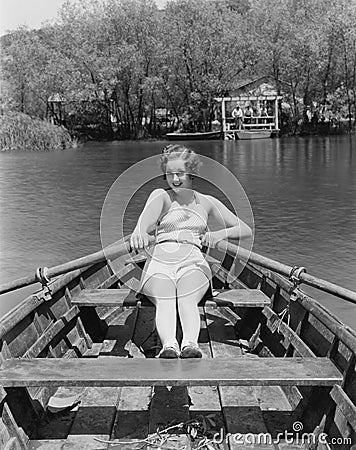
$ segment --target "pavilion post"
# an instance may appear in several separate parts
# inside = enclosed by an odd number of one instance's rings
[[[225,135],[226,129],[226,117],[225,102],[225,98],[222,98],[221,101],[222,120],[222,130],[224,135]]]
[[[275,101],[275,130],[278,131],[279,129],[279,123],[278,106],[278,96],[276,96]]]

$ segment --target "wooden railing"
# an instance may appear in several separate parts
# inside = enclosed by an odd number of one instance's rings
[[[276,129],[275,116],[253,116],[242,120],[241,128],[244,129],[255,128],[259,128],[271,130]],[[235,123],[235,119],[229,117],[226,121],[226,131],[235,130],[237,129]]]

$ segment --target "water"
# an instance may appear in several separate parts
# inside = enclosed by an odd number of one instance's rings
[[[288,138],[253,141],[229,141],[195,142],[189,143],[196,151],[225,165],[239,180],[247,195],[252,207],[255,223],[255,242],[253,250],[289,265],[301,265],[307,267],[309,273],[356,291],[356,164],[353,152],[356,137],[344,136],[331,137]],[[115,183],[118,177],[135,163],[156,154],[166,142],[118,142],[114,143],[89,143],[77,149],[47,153],[30,152],[22,153],[0,153],[0,284],[33,273],[36,267],[55,265],[100,249],[100,218],[106,196],[112,212],[109,222],[120,230],[122,209],[131,193],[147,176],[148,166],[139,165],[134,178],[126,177],[125,184]],[[318,299],[333,311],[346,323],[356,328],[356,306],[324,294],[318,294]],[[136,194],[135,199],[127,208],[124,224],[125,231],[132,230],[145,198],[154,186],[165,185],[160,178],[146,185]],[[30,287],[1,297],[0,312],[1,316],[34,289]]]

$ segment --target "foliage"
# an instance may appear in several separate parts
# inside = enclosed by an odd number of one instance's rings
[[[192,129],[203,131],[209,131],[213,117],[213,111],[214,97],[227,93],[233,86],[240,74],[246,73],[257,63],[256,51],[253,41],[248,38],[247,30],[248,24],[241,14],[211,0],[205,1],[203,9],[200,0],[179,0],[168,3],[165,18],[164,28],[169,31],[170,38],[167,44],[164,70],[162,74],[165,85],[175,92],[175,98],[171,98],[172,107],[179,111],[185,109],[191,118],[190,125]]]
[[[245,0],[169,0],[164,11],[158,10],[154,0],[68,0],[60,9],[57,22],[35,31],[22,27],[2,39],[1,74],[2,85],[1,102],[2,110],[13,110],[44,118],[54,109],[48,99],[55,94],[64,100],[65,124],[73,129],[97,130],[102,137],[137,138],[157,135],[178,128],[191,131],[209,131],[214,117],[214,97],[231,94],[238,81],[259,76],[268,76],[273,79],[278,91],[291,106],[288,120],[295,132],[305,118],[307,107],[319,113],[327,109],[351,121],[356,110],[356,0]]]
[[[332,105],[328,102],[335,92],[346,85],[345,79],[350,79],[349,75],[344,76],[342,54],[347,55],[350,60],[355,53],[343,51],[343,43],[337,36],[341,33],[344,37],[345,23],[349,23],[350,29],[355,30],[356,20],[356,0],[337,2],[330,0],[282,0],[277,3],[267,0],[260,1],[252,0],[251,19],[257,39],[260,38],[260,48],[264,47],[265,51],[261,54],[260,71],[264,69],[274,80],[279,92],[292,107],[292,117],[295,129],[301,121],[305,121],[308,108],[317,114],[326,109],[335,109],[336,104]],[[349,33],[346,40],[350,46],[354,40]],[[346,98],[350,89],[350,82],[342,95]],[[345,117],[342,110],[338,108],[338,118]],[[353,92],[356,84],[352,82]],[[355,60],[352,67],[356,69]],[[353,116],[356,110],[353,106]],[[352,101],[347,101],[350,106]]]
[[[9,113],[0,116],[0,147],[1,151],[17,150],[21,151],[32,150],[52,150],[70,148],[75,145],[68,131],[61,127],[55,126],[46,121],[31,118],[29,115],[19,113]]]

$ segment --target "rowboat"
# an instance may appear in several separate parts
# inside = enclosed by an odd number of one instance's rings
[[[135,294],[146,254],[131,254],[127,238],[106,249],[51,268],[39,268],[35,274],[0,286],[0,294],[39,282],[42,288],[27,298],[0,320],[1,357],[0,378],[1,411],[0,440],[2,449],[137,449],[142,448],[181,449],[301,449],[348,449],[355,445],[356,417],[356,376],[355,371],[356,333],[300,288],[302,283],[356,304],[356,293],[310,275],[301,267],[292,267],[243,249],[232,242],[222,241],[205,253],[213,274],[213,285],[200,304],[201,328],[199,343],[204,355],[203,359],[167,360],[154,358],[160,348],[154,325],[154,309],[148,300]]]
[[[253,131],[245,130],[239,130],[234,132],[237,139],[242,140],[263,139],[271,138],[272,134],[272,130],[257,130]]]
[[[212,131],[210,132],[203,132],[181,133],[167,133],[166,135],[167,139],[171,141],[190,140],[217,140],[221,138],[221,131]]]

